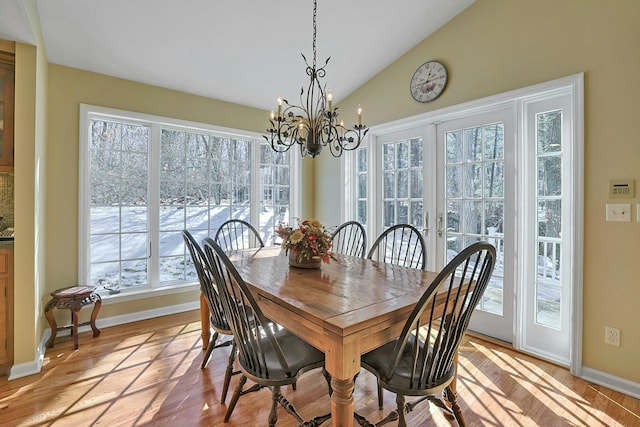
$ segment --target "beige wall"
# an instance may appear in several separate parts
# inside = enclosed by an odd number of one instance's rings
[[[636,198],[624,201],[633,203],[633,223],[604,222],[609,179],[632,177],[640,188],[640,146],[636,125],[640,112],[640,86],[638,82],[640,62],[637,45],[640,38],[640,2],[631,0],[548,0],[526,1],[502,0],[477,0],[470,8],[361,87],[340,104],[341,111],[351,111],[362,103],[367,124],[379,124],[581,72],[585,72],[585,144],[584,307],[583,362],[586,366],[639,384],[640,336],[638,258],[640,254],[640,223],[635,221],[635,203],[640,202],[640,189],[636,188]],[[443,95],[433,103],[421,104],[413,101],[409,93],[409,80],[417,67],[431,58],[445,63],[449,71],[449,83]],[[327,158],[317,163],[316,214],[325,223],[337,223],[339,219],[330,202],[339,184],[338,163]],[[614,347],[603,343],[605,324],[621,328],[621,347]]]
[[[40,280],[44,257],[41,247],[36,243],[37,235],[42,236],[43,229],[42,218],[36,214],[37,200],[41,200],[45,195],[37,190],[38,175],[36,167],[43,166],[37,147],[43,147],[44,128],[46,124],[44,108],[46,97],[46,62],[35,47],[21,44],[16,45],[16,57],[15,146],[14,150],[15,170],[15,233],[19,237],[14,243],[14,364],[26,363],[34,360],[35,351],[42,335],[42,321],[35,313],[39,313]]]

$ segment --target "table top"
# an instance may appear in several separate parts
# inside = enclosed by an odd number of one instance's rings
[[[60,299],[71,298],[76,298],[85,297],[91,294],[96,290],[96,286],[68,286],[70,287],[61,288],[54,291],[49,294],[52,296]]]
[[[318,269],[300,269],[289,266],[288,259],[280,248],[263,248],[259,250],[232,253],[230,258],[249,287],[264,300],[269,300],[319,326],[325,331],[344,337],[371,328],[372,323],[377,323],[400,316],[406,318],[437,273],[354,257],[336,254],[329,264],[324,264]]]

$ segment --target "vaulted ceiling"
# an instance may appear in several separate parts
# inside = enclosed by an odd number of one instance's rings
[[[279,95],[296,100],[301,88],[308,83],[302,53],[312,62],[312,22],[313,4],[311,0],[242,0],[224,1],[202,0],[1,0],[0,5],[0,38],[34,45],[41,30],[48,62],[264,109],[272,109]],[[338,102],[473,3],[476,0],[317,0],[317,61],[320,66],[330,57],[325,81]],[[29,16],[39,15],[39,22],[30,22]]]

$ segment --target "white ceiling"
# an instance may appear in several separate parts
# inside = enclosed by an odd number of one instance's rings
[[[301,53],[312,61],[312,0],[306,0],[55,0],[1,0],[0,5],[0,38],[34,44],[36,39],[25,8],[36,4],[39,13],[43,39],[49,62],[263,109],[272,109],[279,94],[295,103],[302,87],[309,83]],[[325,79],[334,96],[334,102],[338,102],[466,8],[476,0],[319,0],[317,10],[317,62],[319,66],[331,55]]]

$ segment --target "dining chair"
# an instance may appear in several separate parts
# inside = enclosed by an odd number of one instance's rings
[[[238,360],[242,374],[226,412],[224,422],[228,421],[237,403],[239,397],[255,389],[243,390],[248,379],[260,387],[270,387],[272,394],[272,405],[268,418],[268,426],[275,426],[277,419],[277,405],[279,404],[300,423],[306,426],[318,426],[330,418],[330,414],[319,416],[307,421],[303,420],[293,405],[281,393],[282,386],[295,384],[299,376],[310,370],[322,367],[331,393],[330,378],[324,369],[325,354],[283,328],[274,328],[272,322],[266,318],[243,279],[233,265],[222,248],[212,238],[206,238],[203,244],[208,266],[212,271],[217,284],[225,315],[229,322],[238,351]]]
[[[425,269],[426,265],[426,246],[422,234],[413,226],[409,224],[397,224],[385,230],[375,241],[367,254],[367,258],[370,259],[413,268]]]
[[[218,344],[215,343],[220,335],[231,336],[233,333],[224,314],[221,303],[220,297],[215,285],[211,271],[207,266],[205,255],[201,247],[188,230],[183,230],[183,237],[190,254],[199,279],[200,287],[201,292],[204,296],[210,312],[210,323],[214,333],[207,347],[201,366],[203,370],[207,364],[213,350],[220,347],[231,346],[231,349],[223,383],[223,387],[221,397],[221,403],[225,402],[230,382],[232,376],[241,372],[233,370],[236,352],[236,348],[233,339],[229,339]]]
[[[336,228],[331,237],[332,245],[332,252],[364,258],[366,247],[366,234],[364,226],[356,221],[347,221]]]
[[[213,239],[226,251],[230,251],[254,248],[260,248],[264,247],[264,243],[258,232],[249,222],[239,219],[231,219],[224,222],[218,229]]]
[[[426,289],[408,318],[399,337],[383,346],[362,355],[361,366],[376,376],[381,387],[396,394],[396,409],[375,425],[379,426],[398,419],[398,427],[406,426],[405,414],[411,411],[419,403],[427,399],[453,416],[459,425],[465,426],[464,419],[455,394],[450,387],[456,373],[458,348],[467,328],[474,309],[482,297],[491,277],[496,259],[495,247],[486,242],[476,242],[461,251],[444,267]],[[358,422],[362,425],[371,425],[364,417],[357,415]],[[405,404],[405,396],[420,396],[417,400]],[[441,398],[443,390],[450,407]],[[383,408],[379,393],[379,408]]]

